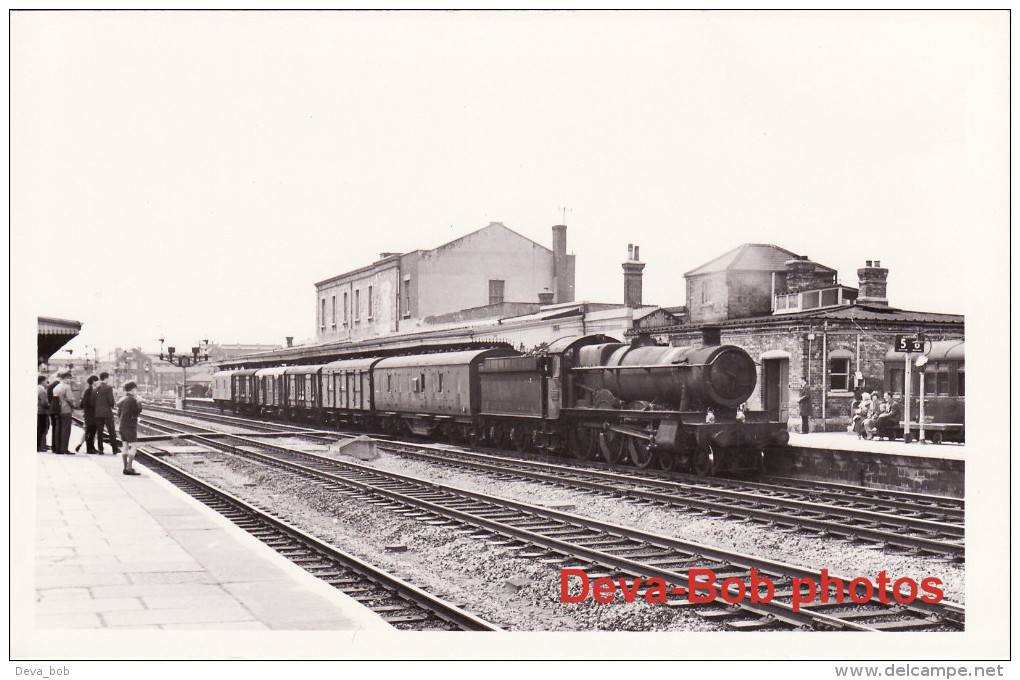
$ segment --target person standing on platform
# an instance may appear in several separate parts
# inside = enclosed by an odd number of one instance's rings
[[[798,400],[802,424],[802,433],[806,434],[809,433],[809,423],[811,412],[811,400],[810,389],[806,380],[801,379],[800,396]]]
[[[140,475],[133,468],[133,463],[137,450],[137,431],[138,417],[142,410],[141,406],[133,393],[137,386],[135,382],[129,381],[124,386],[125,395],[121,398],[117,404],[119,410],[121,439],[124,447],[122,456],[124,464],[123,475]]]
[[[85,430],[82,441],[77,444],[75,451],[76,453],[80,450],[82,443],[86,444],[87,454],[96,454],[97,450],[95,444],[95,439],[97,431],[97,423],[95,415],[95,393],[93,385],[99,380],[97,376],[92,375],[87,378],[87,387],[83,393],[80,404],[83,411],[83,417]]]
[[[70,386],[71,371],[64,371],[58,374],[61,383],[55,387],[53,391],[54,398],[59,404],[59,449],[55,453],[73,455],[69,449],[69,445],[74,405],[73,393]]]
[[[57,375],[52,375],[47,385],[46,391],[50,421],[50,434],[51,444],[50,448],[53,453],[57,453],[60,451],[59,444],[60,420],[60,403],[53,393],[60,383]]]
[[[107,383],[110,375],[106,372],[101,372],[99,376],[100,383],[94,387],[94,409],[98,438],[98,454],[104,453],[104,442],[103,437],[105,428],[108,433],[113,455],[119,454],[120,450],[116,435],[114,421],[114,410],[115,402],[113,390]]]
[[[46,436],[49,429],[49,400],[47,394],[47,381],[45,375],[38,375],[37,392],[37,452],[44,452],[48,450],[46,443]]]

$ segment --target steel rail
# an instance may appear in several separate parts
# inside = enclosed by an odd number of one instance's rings
[[[388,472],[234,435],[242,447],[208,439],[209,446],[232,450],[256,460],[363,494],[374,494],[402,506],[421,509],[428,516],[436,516],[526,542],[570,559],[588,560],[641,577],[657,576],[677,586],[689,588],[688,576],[665,566],[717,561],[719,570],[730,575],[754,568],[767,575],[772,574],[790,581],[777,584],[777,590],[791,596],[792,578],[811,578],[818,575],[805,568],[727,551],[482,494]],[[764,627],[778,621],[790,626],[841,630],[921,629],[941,626],[962,627],[964,607],[950,602],[931,604],[920,601],[849,614],[844,618],[820,610],[830,606],[805,607],[798,611],[778,598],[766,603],[743,602],[721,613],[727,617],[742,611],[765,619],[746,627]],[[616,541],[624,541],[623,547],[600,550],[577,544],[582,540],[590,545],[611,545]],[[863,618],[887,618],[880,626],[855,622]],[[891,616],[906,616],[906,620],[887,620]],[[294,459],[304,460],[318,467],[297,463]],[[567,531],[573,542],[560,539]],[[262,453],[256,449],[275,451],[277,455]],[[891,599],[892,592],[884,588],[884,594]]]
[[[213,486],[143,449],[136,458],[186,492],[212,508],[288,559],[301,558],[297,565],[376,612],[388,623],[422,629],[424,623],[429,630],[442,621],[443,628],[470,631],[496,631],[500,628],[433,595],[357,557],[323,541],[221,489]],[[373,586],[366,591],[366,583]]]

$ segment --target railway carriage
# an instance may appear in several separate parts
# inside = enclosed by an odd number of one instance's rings
[[[934,341],[925,355],[926,359],[924,366],[924,417],[925,439],[933,443],[941,443],[945,441],[965,442],[965,344],[963,340]],[[901,352],[891,351],[885,355],[886,387],[902,403],[904,392],[905,362],[908,356]],[[910,426],[911,437],[917,438],[920,433],[919,425],[921,381],[921,371],[912,365],[911,377]],[[901,437],[904,429],[901,421],[897,431],[883,434]],[[921,354],[911,354],[909,358],[914,365]]]
[[[390,430],[401,429],[422,436],[444,435],[456,440],[466,440],[474,430],[476,417],[481,411],[481,395],[479,369],[483,361],[491,357],[515,356],[517,352],[507,349],[483,349],[385,358],[376,363],[373,370],[374,407],[377,415]]]
[[[212,398],[216,406],[222,411],[232,408],[233,400],[232,376],[236,371],[226,370],[228,371],[219,371],[212,376],[211,383]]]
[[[255,377],[257,392],[257,408],[260,413],[272,416],[284,416],[286,409],[286,383],[284,379],[287,367],[262,368],[256,372]]]
[[[323,365],[319,376],[319,388],[323,421],[331,424],[361,427],[370,427],[374,422],[373,416],[374,412],[372,382],[373,368],[380,358],[350,359],[336,361]]]
[[[257,381],[256,376],[258,369],[244,369],[232,372],[230,377],[231,385],[231,396],[233,404],[232,410],[239,413],[259,414],[259,398]]]
[[[319,418],[320,403],[319,398],[319,390],[320,386],[319,373],[323,367],[319,365],[313,366],[301,366],[289,368],[285,371],[284,378],[285,385],[284,394],[284,405],[286,418],[311,421]]]

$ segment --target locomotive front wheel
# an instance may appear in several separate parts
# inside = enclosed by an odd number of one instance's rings
[[[656,458],[655,451],[650,447],[650,442],[633,438],[628,438],[628,447],[629,457],[631,461],[636,467],[643,468],[650,467]]]
[[[698,448],[695,454],[694,461],[694,471],[699,476],[710,476],[714,474],[715,468],[715,456],[713,447],[707,444]]]
[[[618,433],[610,431],[606,431],[599,434],[599,444],[604,460],[611,465],[617,464],[622,458],[627,449],[627,437]]]
[[[570,430],[569,439],[570,450],[572,455],[579,460],[586,461],[590,460],[594,455],[596,443],[596,435],[594,431],[581,425],[578,425]]]

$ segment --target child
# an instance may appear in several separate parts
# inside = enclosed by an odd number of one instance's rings
[[[123,475],[141,475],[133,467],[133,461],[135,457],[138,445],[137,440],[137,434],[138,416],[142,411],[141,405],[134,395],[137,385],[133,380],[124,384],[125,395],[118,402],[121,439],[124,445],[122,457],[124,464]]]

